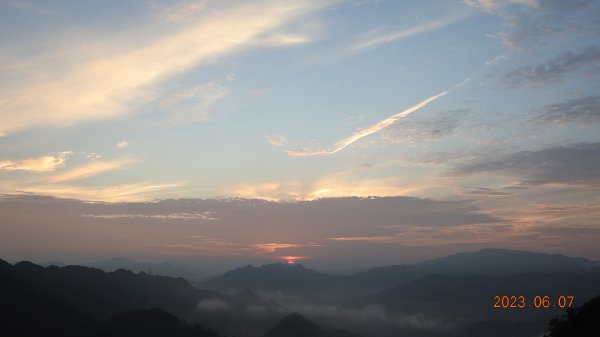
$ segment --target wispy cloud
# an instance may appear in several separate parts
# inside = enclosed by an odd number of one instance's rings
[[[83,214],[80,216],[88,218],[111,219],[149,219],[172,220],[192,221],[197,222],[199,219],[201,223],[205,221],[211,221],[220,220],[213,214],[215,213],[207,211],[202,213],[194,212],[181,212],[162,214]]]
[[[503,19],[511,30],[497,34],[510,49],[528,49],[542,44],[549,38],[560,36],[564,38],[568,36],[574,36],[588,28],[596,26],[596,15],[577,15],[576,12],[580,11],[592,3],[590,0],[555,1],[533,0],[462,0],[465,4],[482,10],[488,13],[496,15]]]
[[[557,82],[561,80],[568,74],[575,71],[588,68],[596,64],[600,63],[600,48],[597,46],[591,46],[578,53],[568,52],[544,63],[534,66],[528,66],[519,68],[508,73],[503,77],[504,81],[512,87],[516,88],[528,82],[540,84],[544,84]]]
[[[222,85],[220,81],[212,81],[197,85],[181,90],[171,93],[161,100],[159,104],[163,107],[170,108],[174,106],[194,99],[205,98],[205,97],[209,100],[215,96],[222,96],[226,90]]]
[[[272,201],[291,200],[298,200],[303,199],[304,194],[303,192],[304,188],[300,183],[292,181],[290,182],[267,182],[252,184],[246,184],[232,188],[235,196],[246,198],[254,198]]]
[[[275,146],[282,146],[288,143],[287,139],[284,135],[280,134],[275,134],[273,135],[267,135],[266,138],[268,143]]]
[[[125,148],[129,146],[129,142],[126,140],[122,140],[124,141],[120,141],[116,143],[116,147],[119,149],[121,149]]]
[[[177,124],[185,122],[197,122],[205,120],[209,117],[211,108],[217,103],[227,97],[230,93],[228,89],[222,85],[221,81],[211,81],[211,82],[200,84],[187,89],[176,92],[172,94],[159,103],[163,107],[173,112],[168,113],[168,123],[173,124]]]
[[[56,11],[49,8],[43,3],[19,0],[4,0],[1,5],[6,5],[21,11],[30,12],[41,15],[47,15],[54,14]]]
[[[350,136],[343,139],[335,143],[331,148],[314,150],[310,149],[302,150],[288,150],[287,154],[293,157],[318,156],[325,156],[334,154],[342,150],[353,143],[365,137],[380,131],[385,128],[393,124],[397,121],[422,108],[441,97],[447,94],[449,90],[433,96],[405,110],[387,118],[371,126],[356,132]]]
[[[59,175],[54,176],[50,178],[50,181],[54,183],[77,180],[97,175],[107,171],[109,171],[121,168],[131,162],[126,160],[121,160],[119,161],[96,161],[73,169]]]
[[[365,197],[378,196],[400,196],[413,195],[417,192],[427,187],[422,184],[410,184],[396,177],[386,178],[375,178],[359,179],[337,174],[334,174],[329,177],[323,178],[314,183],[311,190],[303,196],[303,200],[313,200],[323,198],[349,196]]]
[[[294,248],[315,247],[321,247],[322,245],[314,243],[303,244],[293,243],[260,243],[254,245],[255,248],[264,253],[273,253],[279,250],[284,249]]]
[[[384,236],[355,236],[353,237],[337,237],[329,238],[329,240],[336,241],[359,241],[378,242],[388,242],[390,241],[390,237]]]
[[[158,198],[158,197],[183,185],[183,182],[160,184],[145,182],[112,186],[80,186],[55,184],[21,188],[19,192],[53,196],[58,196],[66,198],[73,198],[82,200],[116,202],[130,201],[146,201]]]
[[[492,244],[501,237],[511,236],[514,235],[509,226],[501,224],[487,224],[483,226],[480,224],[462,225],[443,228],[427,226],[403,226],[400,231],[380,236],[345,236],[328,238],[328,240],[349,244],[357,242],[365,242],[379,244],[400,244],[404,246],[425,246],[448,245],[481,245]]]
[[[187,21],[192,19],[200,12],[206,9],[208,4],[206,0],[201,1],[195,0],[182,0],[184,1],[179,1],[174,4],[170,6],[161,5],[156,2],[151,3],[151,7],[159,11],[159,16],[165,20],[171,22],[180,22]]]
[[[262,199],[272,201],[287,201],[292,200],[299,201],[314,200],[322,198],[352,196],[360,197],[381,196],[391,196],[410,195],[428,187],[423,184],[408,184],[397,177],[387,178],[369,178],[359,177],[354,174],[347,172],[337,172],[328,176],[322,177],[313,182],[307,183],[301,183],[298,181],[276,182],[272,182],[249,184],[233,188],[237,197]]]
[[[512,193],[507,192],[500,189],[484,187],[463,187],[456,193],[459,194],[465,195],[488,196],[509,196],[514,194]]]
[[[264,38],[262,40],[266,45],[277,46],[284,46],[302,44],[307,43],[311,41],[310,37],[306,35],[282,34],[276,34]]]
[[[476,7],[484,10],[488,12],[493,12],[507,5],[512,4],[519,4],[526,5],[532,7],[539,7],[539,0],[463,0],[463,4],[464,3],[470,6]]]
[[[386,44],[391,43],[416,35],[440,29],[462,20],[470,15],[463,12],[462,14],[456,15],[441,19],[423,23],[409,28],[393,32],[383,33],[377,32],[379,33],[372,32],[367,37],[353,43],[348,47],[347,51],[352,54],[362,53],[368,51],[378,48]]]
[[[477,7],[489,12],[493,12],[512,4],[524,5],[536,9],[556,11],[567,11],[580,9],[587,6],[592,1],[590,0],[555,1],[533,0],[463,0],[463,3],[475,7]]]
[[[59,167],[63,166],[65,162],[67,157],[72,152],[66,151],[68,152],[62,152],[55,155],[49,155],[35,158],[31,158],[18,160],[8,160],[0,161],[0,170],[17,171],[48,172],[56,170]]]
[[[499,157],[489,158],[481,158],[470,163],[457,166],[454,170],[455,174],[462,175],[478,173],[487,173],[494,172],[515,177],[519,182],[521,187],[540,186],[554,186],[578,188],[598,188],[600,184],[600,173],[598,169],[600,165],[600,142],[594,143],[580,143],[551,147],[533,151],[521,151]]]
[[[463,122],[463,120],[469,111],[464,109],[462,110],[441,111],[436,113],[433,117],[428,119],[409,122],[405,122],[401,124],[396,124],[388,128],[382,138],[391,143],[412,143],[425,140],[438,140],[452,134]]]
[[[577,123],[589,126],[600,123],[600,96],[585,96],[571,99],[558,103],[548,105],[542,108],[539,113],[531,119],[531,122],[537,123],[542,122],[559,123],[557,124],[570,123]]]
[[[80,61],[61,65],[65,70],[58,74],[52,64],[38,65],[36,74],[20,74],[21,79],[2,89],[0,103],[0,119],[1,131],[8,132],[42,124],[47,125],[66,126],[85,121],[120,117],[133,111],[142,104],[155,98],[155,86],[171,76],[246,48],[261,46],[260,38],[312,11],[328,6],[329,1],[275,1],[265,0],[242,4],[220,11],[204,11],[201,19],[184,24],[174,34],[156,31],[157,38],[150,41],[141,40],[134,34],[123,33],[123,39],[133,41],[125,46],[108,45],[90,46],[94,50],[105,50],[105,54],[89,55],[77,50],[67,59]]]

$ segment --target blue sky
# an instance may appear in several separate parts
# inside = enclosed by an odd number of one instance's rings
[[[166,199],[234,197],[265,200],[281,206],[338,197],[410,197],[421,201],[462,203],[453,210],[461,216],[484,215],[495,221],[453,223],[462,234],[452,239],[441,229],[414,236],[405,260],[424,258],[434,244],[444,253],[485,245],[569,253],[600,259],[594,240],[599,239],[600,136],[600,79],[599,2],[590,0],[340,1],[45,1],[0,1],[0,192],[6,196],[4,202],[41,195],[64,199],[107,202],[116,206]],[[319,231],[297,243],[284,231],[263,243],[260,237],[234,238],[228,230],[210,234],[233,245],[288,244],[272,252],[254,251],[261,258],[289,255],[320,257],[336,255],[322,250],[333,242],[370,245],[374,253],[362,263],[385,260],[407,244],[394,233],[366,224],[361,231]],[[52,248],[34,254],[27,244],[19,251],[5,249],[14,255],[52,254]],[[153,255],[151,248],[130,252],[123,245],[121,254]],[[3,237],[16,243],[23,233],[9,231]],[[430,224],[431,229],[446,225],[441,217]],[[398,225],[394,216],[379,226]],[[406,199],[396,198],[399,210]],[[172,251],[167,254],[191,254],[186,251]],[[501,229],[490,232],[489,222]],[[382,241],[391,249],[380,251]],[[82,253],[76,249],[63,254]]]

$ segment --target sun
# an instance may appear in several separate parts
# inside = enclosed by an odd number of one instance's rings
[[[308,258],[307,256],[279,256],[278,259],[285,262],[288,265],[294,265],[297,261],[304,260]]]

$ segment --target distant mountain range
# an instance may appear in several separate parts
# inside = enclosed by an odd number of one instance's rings
[[[432,274],[376,293],[352,302],[353,305],[360,307],[376,304],[394,312],[401,312],[407,314],[426,313],[430,315],[453,316],[475,316],[479,318],[508,318],[512,317],[519,319],[560,314],[564,309],[557,307],[558,296],[575,296],[574,305],[580,304],[600,293],[600,271],[585,273],[572,272],[552,273],[526,273],[510,275],[492,275],[452,276],[440,274]],[[524,296],[526,307],[521,310],[509,309],[493,309],[494,296]],[[554,306],[546,309],[536,309],[534,303],[535,296],[549,296]]]
[[[455,254],[419,263],[414,264],[413,267],[423,270],[450,275],[461,276],[481,274],[490,275],[505,275],[521,273],[539,273],[568,272],[575,271],[579,272],[600,269],[600,265],[584,258],[568,257],[561,254],[548,254],[525,251],[501,249],[493,249],[489,248],[474,252],[468,252]]]
[[[321,297],[325,296],[343,283],[346,277],[322,273],[306,268],[300,264],[290,265],[279,263],[255,267],[250,265],[229,271],[218,277],[210,281],[201,284],[202,288],[212,289],[229,292],[250,289],[261,292],[276,292],[314,297]]]
[[[289,265],[279,263],[255,267],[250,265],[233,270],[200,285],[204,288],[228,292],[249,289],[261,292],[278,292],[334,300],[366,295],[432,274],[443,274],[451,276],[490,275],[506,275],[527,273],[587,272],[600,269],[599,265],[587,259],[567,257],[559,254],[547,254],[501,249],[484,249],[476,252],[462,253],[410,265],[398,265],[372,268],[366,271],[350,275],[336,275],[323,273],[308,269],[299,264]]]
[[[95,268],[78,266],[49,266],[45,268],[30,262],[20,262],[13,265],[0,260],[0,336],[45,336],[49,335],[103,337],[134,336],[180,336],[217,337],[217,333],[240,337],[350,337],[356,334],[366,337],[481,337],[528,337],[543,334],[549,319],[563,310],[556,308],[493,309],[494,296],[525,296],[528,305],[533,304],[534,296],[549,296],[556,306],[558,296],[575,295],[574,305],[579,305],[600,293],[600,268],[589,260],[556,255],[494,249],[486,249],[477,252],[463,253],[411,265],[378,267],[351,275],[334,275],[311,270],[301,265],[271,264],[258,267],[244,266],[230,271],[204,284],[211,290],[199,290],[184,279],[119,269],[108,272]],[[130,262],[115,259],[114,264]]]
[[[109,272],[115,271],[121,269],[129,270],[135,272],[144,272],[148,274],[175,277],[180,277],[184,278],[193,284],[200,281],[203,281],[208,276],[196,268],[186,268],[171,262],[162,262],[158,263],[146,262],[142,262],[126,258],[119,257],[106,260],[99,261],[88,264],[88,266],[100,269]]]
[[[249,290],[227,295],[212,291],[196,289],[183,279],[148,274],[144,272],[135,273],[121,269],[111,272],[105,272],[97,268],[78,266],[52,266],[44,267],[28,262],[20,262],[13,265],[0,259],[0,336],[95,336],[108,328],[110,332],[103,336],[185,336],[194,331],[206,331],[201,336],[215,336],[202,327],[190,326],[161,335],[152,334],[153,329],[143,329],[138,327],[144,320],[163,321],[167,328],[178,326],[180,320],[196,323],[202,322],[202,326],[237,336],[258,336],[267,332],[287,310],[276,303],[263,298]],[[2,326],[12,329],[10,334],[3,334]],[[51,334],[43,332],[47,330],[55,331]],[[157,312],[154,308],[160,308],[161,312]],[[123,330],[132,332],[123,334]]]

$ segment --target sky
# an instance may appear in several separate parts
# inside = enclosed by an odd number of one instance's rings
[[[0,0],[0,258],[77,262],[124,256],[150,261],[186,257],[239,264],[296,261],[326,270],[413,262],[457,252],[493,247],[566,254],[600,260],[600,45],[600,0],[455,0],[407,1],[334,0],[279,1],[141,0],[64,1]]]

